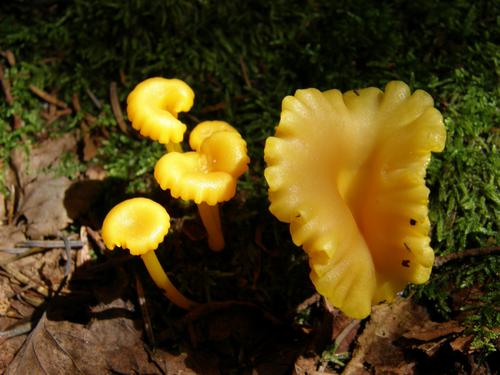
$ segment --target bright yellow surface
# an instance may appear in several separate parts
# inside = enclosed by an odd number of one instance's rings
[[[160,263],[154,251],[151,251],[141,255],[141,257],[151,277],[157,286],[161,288],[168,299],[178,306],[184,309],[190,309],[196,306],[197,303],[185,297],[171,282]]]
[[[247,170],[249,161],[247,154],[246,143],[234,128],[219,130],[211,132],[205,128],[200,131],[197,126],[191,133],[191,139],[195,135],[196,139],[194,143],[198,146],[198,151],[182,153],[171,152],[163,156],[156,164],[154,175],[163,190],[170,189],[173,197],[194,201],[198,204],[204,202],[211,206],[230,199],[235,195],[237,178]],[[217,129],[219,129],[219,122],[212,122]],[[198,138],[201,133],[203,137]]]
[[[124,201],[112,208],[107,215],[104,220],[102,228],[102,237],[106,247],[112,250],[117,246],[129,249],[132,255],[141,255],[145,253],[156,249],[168,232],[170,225],[170,218],[166,210],[159,204],[147,198],[133,198]]]
[[[198,124],[191,132],[189,138],[189,143],[192,150],[199,151],[203,142],[214,133],[223,131],[228,132],[238,132],[230,124],[224,121],[214,120],[216,121],[205,121]]]
[[[194,92],[186,83],[178,79],[169,79],[158,77],[154,77],[146,80],[138,84],[130,94],[127,99],[127,113],[133,127],[143,135],[163,144],[181,142],[187,126],[177,119],[178,113],[189,111],[193,105],[194,97]]]
[[[408,86],[402,82],[390,82],[383,92],[375,87],[343,93],[337,90],[322,92],[315,89],[298,90],[295,95],[286,97],[283,101],[281,118],[274,137],[267,138],[265,149],[266,170],[265,177],[269,185],[270,210],[279,220],[290,223],[290,230],[294,243],[302,246],[309,255],[312,280],[317,289],[332,304],[351,317],[363,318],[369,315],[372,304],[391,299],[409,282],[422,283],[428,280],[435,255],[429,244],[428,191],[424,179],[431,152],[440,152],[444,148],[446,135],[441,114],[433,106],[433,99],[425,91],[418,90],[411,94]]]

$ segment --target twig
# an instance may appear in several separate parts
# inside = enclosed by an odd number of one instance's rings
[[[86,92],[89,97],[94,104],[98,109],[102,109],[102,105],[98,98],[95,95],[90,89],[86,88]]]
[[[79,99],[78,94],[77,95],[76,93],[72,95],[72,103],[73,107],[77,113],[81,112],[81,107]]]
[[[65,108],[67,109],[60,110],[55,112],[54,115],[50,116],[47,121],[47,125],[50,125],[61,117],[63,116],[70,115],[72,112],[71,108]]]
[[[468,257],[476,256],[480,256],[492,254],[500,251],[500,246],[491,246],[493,247],[488,247],[468,249],[461,252],[449,254],[448,255],[436,257],[434,265],[435,268],[438,268],[451,261],[457,260]]]
[[[354,320],[346,326],[337,336],[335,340],[335,347],[339,349],[340,345],[349,334],[360,322],[360,320]]]
[[[13,102],[14,102],[13,97],[11,92],[11,88],[10,81],[5,77],[4,68],[2,64],[0,62],[0,79],[2,87],[3,93],[4,91],[5,99],[6,101],[9,106],[12,106]]]
[[[88,231],[86,226],[81,226],[80,231],[80,237],[82,242],[82,246],[81,251],[77,252],[76,265],[77,267],[81,267],[83,265],[87,262],[91,260],[90,249],[88,238]]]
[[[315,304],[321,300],[321,295],[317,293],[315,293],[300,304],[295,308],[295,311],[298,312],[302,311]]]
[[[225,102],[220,102],[215,104],[206,106],[201,109],[200,112],[200,113],[204,114],[208,113],[215,112],[225,109],[226,105]]]
[[[134,270],[136,289],[138,297],[138,300],[142,315],[144,324],[144,328],[146,332],[146,336],[151,347],[155,347],[155,338],[153,333],[151,320],[145,298],[144,291],[140,278],[135,270]]]
[[[1,54],[3,56],[7,59],[8,62],[11,67],[16,65],[16,60],[15,56],[11,50],[5,50],[7,51],[2,51]]]
[[[2,268],[18,281],[23,284],[28,285],[37,284],[34,280],[26,276],[12,266],[12,265],[7,264],[5,265],[1,265],[0,267]],[[40,294],[46,297],[50,296],[49,295],[49,290],[45,287],[41,285],[37,285],[39,286],[34,286],[34,289]]]
[[[70,245],[69,240],[65,235],[61,234],[60,236],[62,239],[64,243],[64,247],[65,251],[66,259],[64,274],[64,278],[68,277],[71,271],[71,249]]]
[[[25,247],[30,247],[51,248],[61,248],[65,246],[64,241],[58,240],[41,240],[39,241],[26,241],[17,243],[16,246]],[[68,240],[69,246],[72,248],[80,248],[83,246],[83,242],[80,240]]]
[[[8,105],[11,106],[13,105],[14,101],[11,91],[11,84],[9,79],[5,78],[3,66],[4,65],[0,64],[0,79],[3,91]],[[22,121],[18,114],[13,114],[13,125],[14,129],[19,129],[22,125]],[[14,60],[13,65],[7,56],[10,66],[15,65],[15,59],[11,51],[12,57]],[[9,50],[5,53],[10,52]]]
[[[93,240],[101,252],[101,253],[105,253],[106,251],[106,246],[105,246],[101,236],[99,233],[100,232],[95,231],[89,227],[87,227],[87,231],[89,235]]]
[[[16,324],[13,328],[3,331],[0,331],[0,338],[6,339],[22,335],[30,332],[33,328],[33,323],[32,321],[28,321],[20,324]]]
[[[116,82],[111,82],[110,87],[110,100],[114,116],[117,122],[119,127],[124,134],[128,134],[128,131],[127,126],[124,120],[122,111],[120,105],[117,93],[117,87]]]
[[[33,85],[30,85],[29,88],[33,93],[45,101],[51,104],[53,104],[61,108],[66,108],[68,107],[66,103],[60,100],[56,97],[52,95]]]
[[[29,241],[21,242],[17,243],[15,248],[4,248],[0,249],[0,252],[4,252],[16,254],[0,261],[0,266],[4,265],[28,256],[49,250],[55,248],[61,248],[65,247],[64,241],[47,240],[49,241]],[[69,240],[68,243],[70,248],[81,248],[83,245],[82,241],[73,240]]]
[[[248,88],[252,88],[252,85],[248,75],[248,69],[243,59],[243,55],[242,57],[241,55],[239,60],[242,73],[245,83]]]

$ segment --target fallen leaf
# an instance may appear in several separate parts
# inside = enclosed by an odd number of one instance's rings
[[[53,169],[59,164],[61,156],[66,152],[76,151],[76,138],[71,134],[67,134],[61,137],[47,140],[35,146],[28,152],[24,149],[17,148],[11,153],[12,167],[17,177],[17,191],[19,191],[19,208],[16,214],[17,218],[25,217],[27,222],[26,233],[33,238],[39,238],[50,235],[56,235],[58,231],[66,227],[71,221],[66,212],[63,202],[66,190],[71,182],[65,177],[55,176]]]
[[[467,335],[465,336],[460,336],[456,338],[451,342],[450,343],[451,348],[456,351],[464,352],[468,352],[469,346],[472,341],[474,337],[473,335]]]
[[[64,320],[57,320],[57,316],[51,317],[50,310],[42,316],[35,328],[29,336],[21,349],[6,370],[5,375],[24,374],[36,375],[41,374],[154,374],[169,373],[195,374],[185,365],[183,356],[175,356],[165,352],[158,353],[154,355],[155,362],[151,361],[142,341],[142,332],[135,327],[140,327],[140,323],[133,320],[134,309],[131,303],[118,299],[109,304],[100,304],[93,309],[93,317],[88,325]]]
[[[373,307],[371,317],[364,330],[358,339],[356,349],[351,360],[346,367],[343,374],[348,375],[370,373],[369,369],[375,369],[375,373],[411,374],[410,370],[414,365],[406,360],[404,349],[399,346],[394,342],[412,327],[419,325],[423,321],[429,320],[428,314],[423,307],[419,306],[409,299],[398,298],[392,303],[388,304],[384,303]]]
[[[22,188],[42,175],[46,174],[51,167],[57,166],[62,155],[67,152],[76,151],[76,139],[73,134],[68,133],[58,138],[51,138],[31,148],[27,153],[25,149],[18,148],[14,149],[11,155],[11,161],[19,182],[20,187]]]
[[[32,238],[41,238],[45,236],[57,234],[58,231],[65,228],[71,221],[64,206],[64,199],[66,191],[71,183],[69,179],[65,177],[54,178],[47,176],[41,176],[25,187],[22,202],[19,209],[19,214],[25,217],[27,221],[27,235]]]
[[[26,240],[22,227],[18,226],[8,225],[0,225],[0,248],[14,248],[16,243],[21,242]],[[10,257],[12,254],[4,253],[0,252],[0,260],[5,257]]]
[[[422,341],[430,341],[445,336],[455,333],[460,333],[465,329],[457,322],[452,320],[450,321],[439,323],[428,320],[423,322],[423,324],[415,327],[411,327],[408,331],[403,334],[403,337],[410,339],[414,339]]]
[[[303,356],[299,356],[295,362],[293,369],[292,375],[311,375],[332,374],[336,374],[336,372],[331,372],[328,368],[323,371],[319,371],[317,365],[320,360],[319,356],[307,357]]]

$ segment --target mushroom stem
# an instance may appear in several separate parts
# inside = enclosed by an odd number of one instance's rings
[[[182,153],[183,151],[182,146],[180,143],[170,142],[165,145],[167,152],[178,152]]]
[[[163,290],[165,295],[171,302],[180,307],[187,310],[191,309],[197,305],[197,303],[192,301],[187,298],[172,284],[160,263],[156,255],[154,250],[141,255],[141,257],[151,277],[157,286]]]
[[[208,244],[210,249],[214,251],[220,251],[224,248],[225,244],[221,226],[219,211],[219,207],[217,204],[212,206],[204,202],[197,205],[200,216],[203,223],[207,232],[208,238]]]

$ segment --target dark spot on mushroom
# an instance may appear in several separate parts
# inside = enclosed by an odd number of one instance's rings
[[[405,267],[409,268],[410,266],[410,260],[408,260],[404,259],[401,263],[402,266]]]
[[[360,94],[358,90],[354,89],[353,91],[356,96],[360,96]]]
[[[300,218],[301,216],[300,212],[299,214],[296,215],[295,218]]]
[[[411,252],[411,249],[406,242],[403,242],[403,244],[406,249],[407,250]]]
[[[414,226],[415,224],[416,226],[416,220],[412,218],[410,220],[410,225]]]

